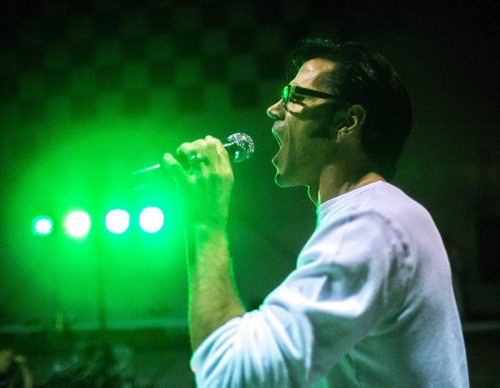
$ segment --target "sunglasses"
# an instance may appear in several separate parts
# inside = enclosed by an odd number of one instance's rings
[[[327,99],[337,98],[339,95],[330,94],[310,89],[304,88],[299,86],[287,84],[283,89],[281,94],[281,98],[283,102],[283,106],[286,108],[288,102],[293,98],[295,94],[320,98]]]

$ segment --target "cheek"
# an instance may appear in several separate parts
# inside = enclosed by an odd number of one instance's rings
[[[314,139],[330,139],[332,135],[332,124],[331,120],[320,120],[322,121],[317,121],[313,123],[310,124],[309,138]]]

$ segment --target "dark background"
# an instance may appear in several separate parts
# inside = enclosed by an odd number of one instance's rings
[[[497,123],[499,95],[498,14],[493,1],[457,3],[447,2],[291,1],[149,1],[133,3],[94,0],[89,2],[23,1],[1,5],[0,94],[2,213],[0,263],[0,342],[29,354],[38,381],[47,380],[56,359],[62,363],[103,329],[116,354],[133,359],[137,385],[182,386],[191,385],[185,327],[186,299],[183,247],[170,188],[139,194],[124,192],[127,172],[156,163],[164,151],[174,149],[178,144],[209,134],[223,138],[232,132],[245,131],[255,139],[256,152],[251,160],[235,167],[236,183],[230,223],[230,244],[235,263],[235,275],[244,303],[253,308],[293,269],[298,252],[314,228],[315,210],[303,189],[280,190],[273,184],[274,169],[270,161],[277,149],[264,109],[276,100],[284,80],[285,57],[300,38],[319,35],[341,41],[352,40],[366,42],[386,56],[406,83],[414,106],[415,124],[399,166],[396,183],[425,206],[433,216],[448,247],[467,344],[473,386],[492,386],[498,372],[493,368],[500,315],[500,276],[499,257],[500,217],[500,153]],[[30,234],[31,220],[34,215],[49,213],[57,220],[73,207],[85,207],[97,220],[109,206],[123,205],[133,209],[153,202],[163,207],[170,216],[170,228],[157,238],[131,234],[113,240],[97,230],[84,242],[68,242],[57,227],[52,238],[41,241]],[[100,301],[102,286],[106,289],[104,308]]]

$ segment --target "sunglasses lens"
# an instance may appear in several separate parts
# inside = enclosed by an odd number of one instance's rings
[[[282,99],[285,103],[288,102],[290,95],[290,89],[288,85],[283,88],[281,97]]]

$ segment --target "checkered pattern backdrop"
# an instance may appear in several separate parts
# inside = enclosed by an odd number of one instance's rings
[[[260,109],[270,101],[265,83],[278,79],[283,80],[283,55],[289,47],[310,30],[310,2],[224,1],[158,1],[136,2],[134,6],[114,0],[77,2],[59,0],[40,2],[21,1],[2,5],[3,45],[0,53],[1,111],[3,125],[11,129],[4,141],[16,145],[21,128],[35,124],[98,119],[103,116],[118,115],[125,118],[153,116],[168,106],[180,115],[220,108]],[[321,28],[321,21],[316,20],[315,29]]]
[[[287,1],[161,1],[127,2],[115,0],[70,1],[48,0],[44,1],[20,1],[2,4],[0,15],[3,41],[0,50],[0,120],[2,131],[2,153],[0,157],[6,167],[0,172],[5,188],[3,203],[12,217],[23,203],[17,194],[33,192],[32,201],[42,197],[57,198],[54,181],[69,182],[75,174],[84,174],[75,155],[95,145],[85,139],[98,138],[105,127],[102,123],[117,122],[124,127],[121,136],[133,144],[134,135],[128,130],[138,123],[150,123],[140,128],[152,140],[158,134],[174,137],[179,134],[165,133],[192,129],[184,138],[213,133],[202,124],[225,131],[230,122],[242,123],[240,131],[255,125],[254,117],[259,117],[266,126],[250,133],[256,140],[259,153],[252,161],[251,174],[240,174],[240,191],[265,198],[270,190],[275,190],[272,178],[271,154],[260,154],[267,147],[275,153],[276,146],[269,132],[271,123],[265,116],[264,109],[278,98],[279,87],[285,82],[285,54],[301,38],[315,32],[333,33],[334,26],[321,2]],[[53,297],[49,292],[51,284],[32,286],[15,295],[22,278],[44,274],[50,280],[50,263],[38,268],[15,247],[2,253],[5,261],[3,286],[6,323],[36,321],[51,313]],[[256,248],[269,260],[281,254],[293,266],[294,248],[279,242],[272,232],[260,230],[273,227],[267,220],[281,218],[270,213],[279,211],[279,205],[263,213],[250,209],[236,209],[255,226],[240,224],[234,238],[244,263],[249,267]],[[149,297],[148,303],[127,301],[127,294],[144,280],[128,280],[126,285],[117,279],[111,288],[119,302],[109,308],[116,319],[145,316],[170,293],[171,302],[185,298],[181,279],[171,290],[163,290]],[[64,293],[70,309],[75,308],[79,320],[96,317],[84,294],[94,294],[92,274],[65,272],[65,284],[74,283],[74,296],[67,289]],[[267,271],[266,276],[242,279],[243,287],[260,295],[247,297],[253,302],[271,287],[265,281],[274,271]],[[257,163],[264,163],[269,175],[269,186],[262,185],[255,171],[262,171]],[[105,189],[109,176],[103,166],[93,185]],[[44,169],[50,174],[48,181],[30,180],[35,168]],[[298,249],[309,230],[303,227],[295,241]],[[164,284],[157,276],[146,271],[142,277]],[[71,306],[71,298],[82,298],[79,309]],[[19,308],[30,303],[38,297],[37,307]],[[23,275],[19,263],[33,267]],[[294,194],[287,194],[282,206],[293,200]],[[16,235],[3,225],[2,235]],[[275,279],[281,278],[287,269],[284,265]],[[119,155],[120,139],[116,139],[114,147]],[[292,231],[282,238],[295,239]],[[302,217],[296,215],[296,222],[303,225]],[[296,212],[301,213],[300,206],[295,205]],[[193,130],[189,123],[200,126]],[[55,149],[46,144],[59,144]],[[292,223],[294,210],[289,210]],[[106,148],[100,155],[110,154]],[[178,306],[182,315],[185,306]],[[303,203],[308,201],[300,192]]]

